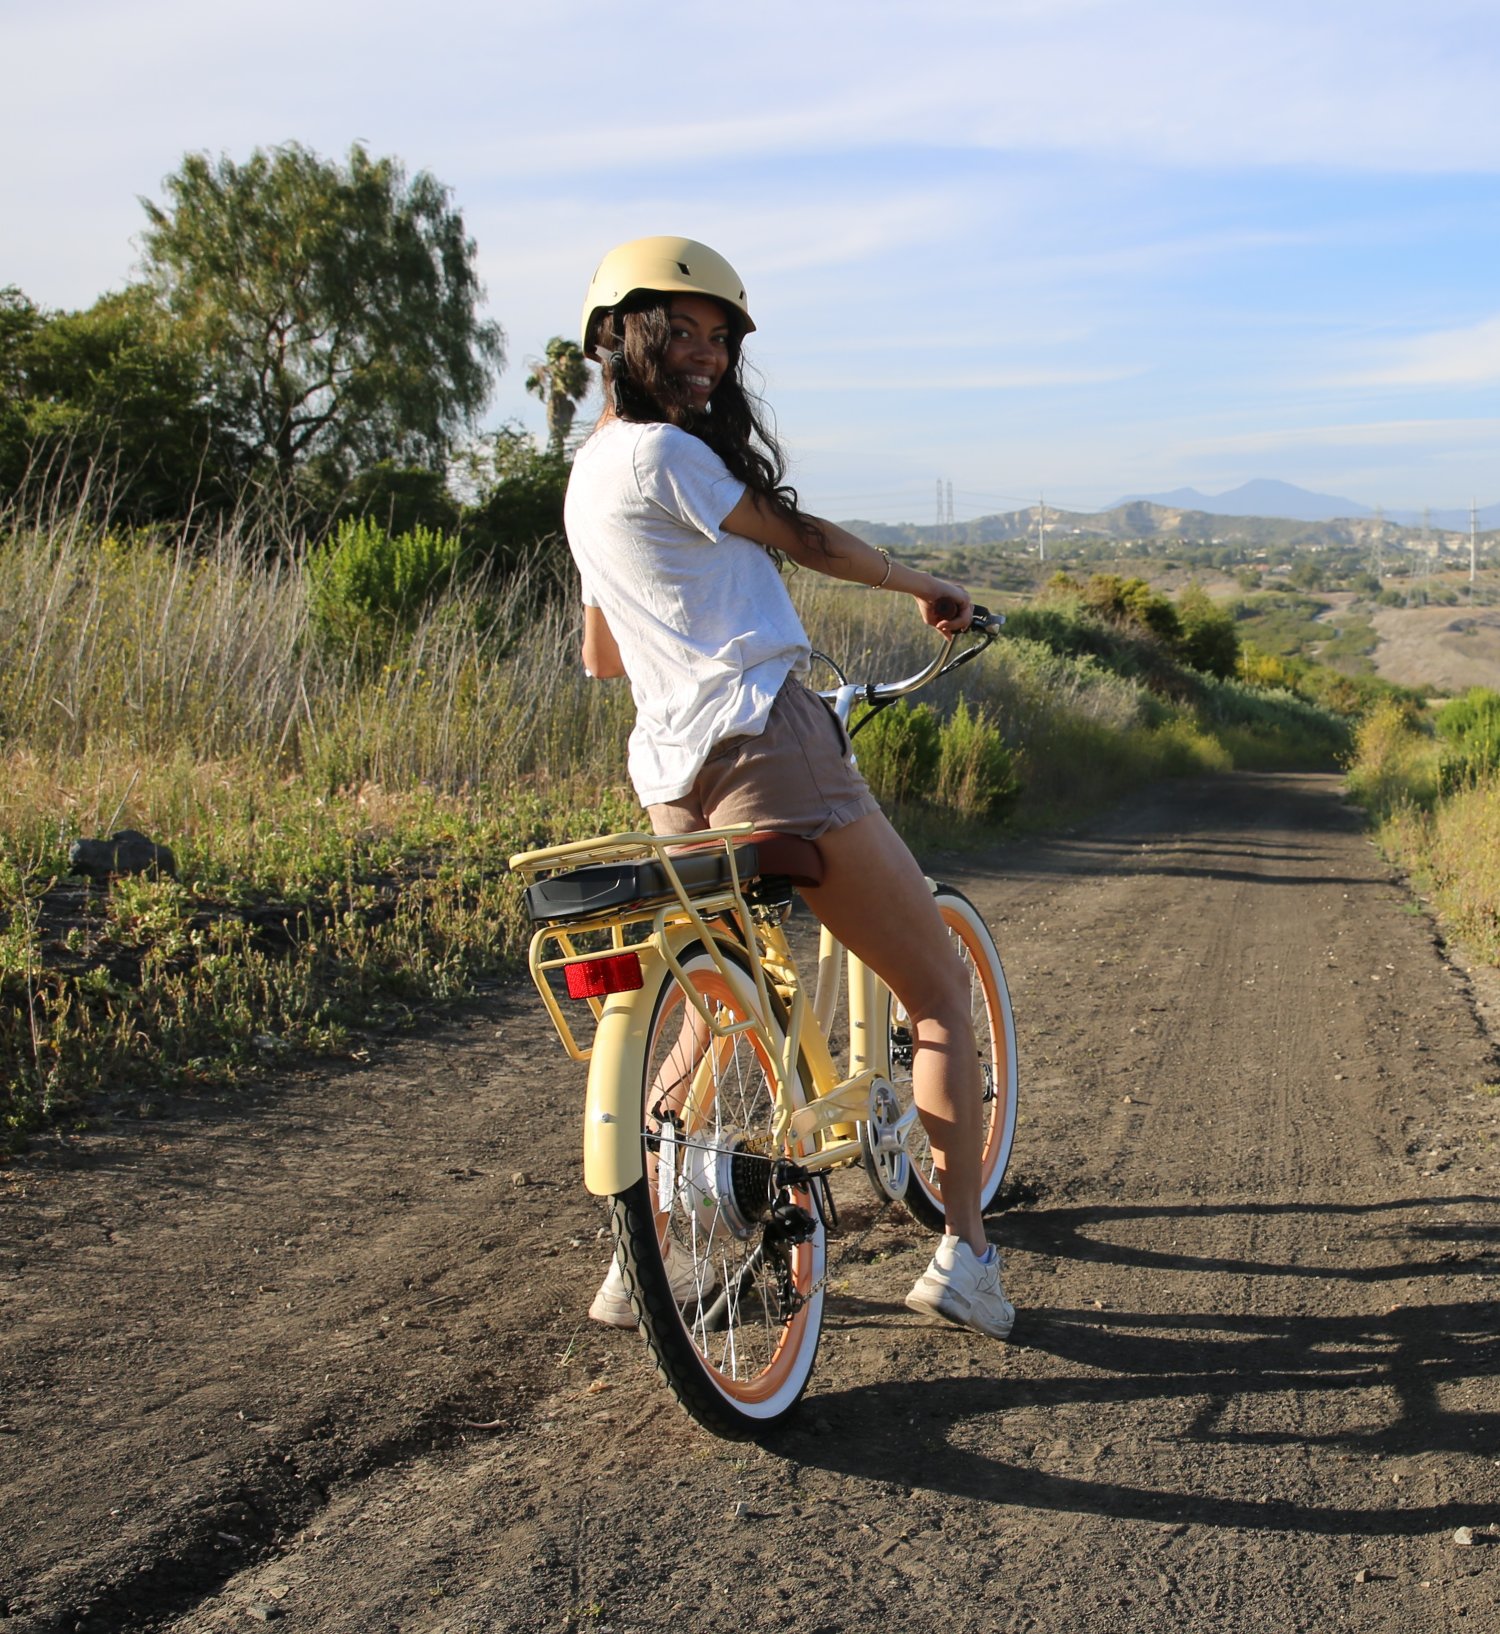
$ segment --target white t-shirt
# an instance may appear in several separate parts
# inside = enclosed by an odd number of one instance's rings
[[[675,799],[688,792],[713,745],[730,736],[759,734],[784,679],[809,668],[809,643],[772,557],[756,542],[723,530],[721,524],[746,491],[715,452],[699,439],[671,425],[610,419],[597,428],[575,457],[566,496],[565,521],[569,545],[581,575],[585,605],[600,609],[619,648],[638,713],[629,744],[629,774],[643,805]]]

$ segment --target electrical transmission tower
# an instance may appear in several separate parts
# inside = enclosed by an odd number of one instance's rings
[[[951,544],[955,537],[955,524],[952,480],[937,478],[935,490],[935,542],[942,544]]]

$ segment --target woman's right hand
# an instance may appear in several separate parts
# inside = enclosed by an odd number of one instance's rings
[[[967,628],[973,615],[973,601],[964,588],[956,583],[925,574],[928,585],[912,591],[920,605],[924,622],[946,636],[954,636]]]

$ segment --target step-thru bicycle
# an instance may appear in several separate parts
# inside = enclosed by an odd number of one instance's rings
[[[912,1096],[913,1035],[907,1016],[884,982],[822,929],[811,988],[794,959],[785,928],[795,890],[821,878],[816,844],[741,827],[668,837],[626,832],[518,854],[510,866],[526,882],[531,974],[567,1054],[588,1065],[583,1164],[588,1191],[610,1200],[617,1257],[643,1334],[662,1379],[691,1416],[716,1433],[738,1437],[763,1431],[793,1409],[812,1375],[823,1319],[833,1207],[830,1172],[859,1164],[881,1198],[903,1202],[919,1222],[942,1229],[941,1185]],[[1017,1120],[1016,1044],[1009,993],[995,943],[978,912],[959,890],[931,881],[937,904],[968,973],[984,1086],[981,1205],[992,1203],[1007,1168]],[[969,632],[949,639],[922,672],[895,683],[852,683],[827,659],[839,685],[825,694],[852,736],[879,710],[972,660],[992,641],[1004,619],[977,609]],[[836,1064],[830,1041],[841,1023],[848,1058]],[[569,1002],[585,1002],[592,1025],[575,1023]]]

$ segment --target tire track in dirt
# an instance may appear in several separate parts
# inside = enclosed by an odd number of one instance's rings
[[[0,1257],[0,1448],[0,1605],[16,1630],[241,1628],[248,1613],[306,1630],[754,1629],[1047,1631],[1442,1630],[1492,1626],[1500,1606],[1500,1414],[1496,1413],[1500,1099],[1478,1092],[1500,1076],[1466,981],[1367,845],[1328,778],[1243,776],[1158,791],[1089,828],[942,873],[969,891],[994,927],[1012,985],[1021,1040],[1023,1112],[1007,1212],[995,1222],[1021,1318],[1013,1345],[918,1326],[900,1304],[930,1245],[901,1210],[876,1210],[859,1175],[841,1177],[843,1225],[823,1352],[803,1411],[763,1447],[717,1443],[688,1424],[645,1369],[638,1340],[582,1319],[606,1253],[578,1177],[579,1078],[520,993],[345,1077],[283,1086],[247,1114],[211,1111],[85,1140],[10,1170]]]

